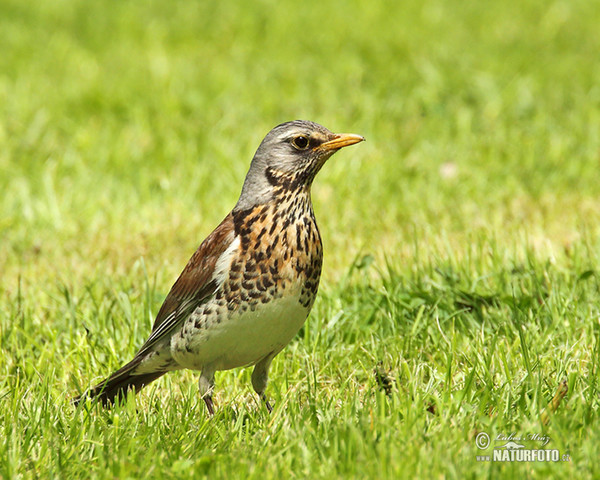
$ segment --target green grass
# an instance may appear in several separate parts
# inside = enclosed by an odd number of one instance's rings
[[[0,0],[0,478],[7,478],[317,478],[598,478],[600,334],[600,132],[599,3],[594,1],[339,2],[37,1]],[[368,142],[338,153],[318,176],[312,192],[326,253],[320,296],[304,329],[274,362],[268,393],[276,407],[270,417],[253,397],[247,368],[217,376],[217,416],[207,419],[192,371],[165,376],[125,405],[106,411],[98,407],[73,409],[69,399],[129,359],[144,340],[164,296],[197,245],[234,205],[255,147],[274,124],[297,118],[315,120],[333,130],[364,134]],[[525,464],[477,462],[477,434],[546,434],[569,462]],[[545,426],[542,415],[565,379],[569,390]]]

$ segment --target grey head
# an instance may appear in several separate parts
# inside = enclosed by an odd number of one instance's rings
[[[275,193],[284,190],[305,189],[309,190],[316,175],[328,159],[341,148],[358,143],[364,140],[363,136],[352,134],[335,134],[324,127],[311,121],[297,120],[280,124],[271,130],[262,141],[255,154],[245,180],[239,200],[234,210],[246,209],[256,205],[267,203],[273,198]]]

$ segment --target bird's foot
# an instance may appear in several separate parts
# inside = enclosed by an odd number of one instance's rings
[[[259,396],[262,401],[265,405],[270,415],[272,413],[273,409],[265,394],[263,393],[264,394],[259,394]]]
[[[210,417],[214,416],[215,411],[214,410],[214,403],[211,395],[204,395],[203,399],[206,405]]]

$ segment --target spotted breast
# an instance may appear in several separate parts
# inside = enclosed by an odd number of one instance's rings
[[[218,260],[215,272],[219,286],[211,299],[196,309],[178,334],[172,337],[171,350],[174,360],[182,367],[201,370],[207,367],[222,370],[253,364],[270,354],[275,355],[294,337],[305,321],[316,297],[322,265],[322,244],[308,193],[304,195],[282,195],[279,202],[232,212],[232,220],[235,236],[229,247]]]

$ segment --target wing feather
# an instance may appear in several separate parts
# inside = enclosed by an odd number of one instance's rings
[[[235,238],[233,217],[230,213],[221,223],[202,243],[192,256],[167,296],[158,313],[150,336],[141,348],[137,355],[142,355],[149,350],[160,340],[166,337],[200,305],[214,294],[220,286],[215,277],[215,268],[220,257],[227,249]]]

